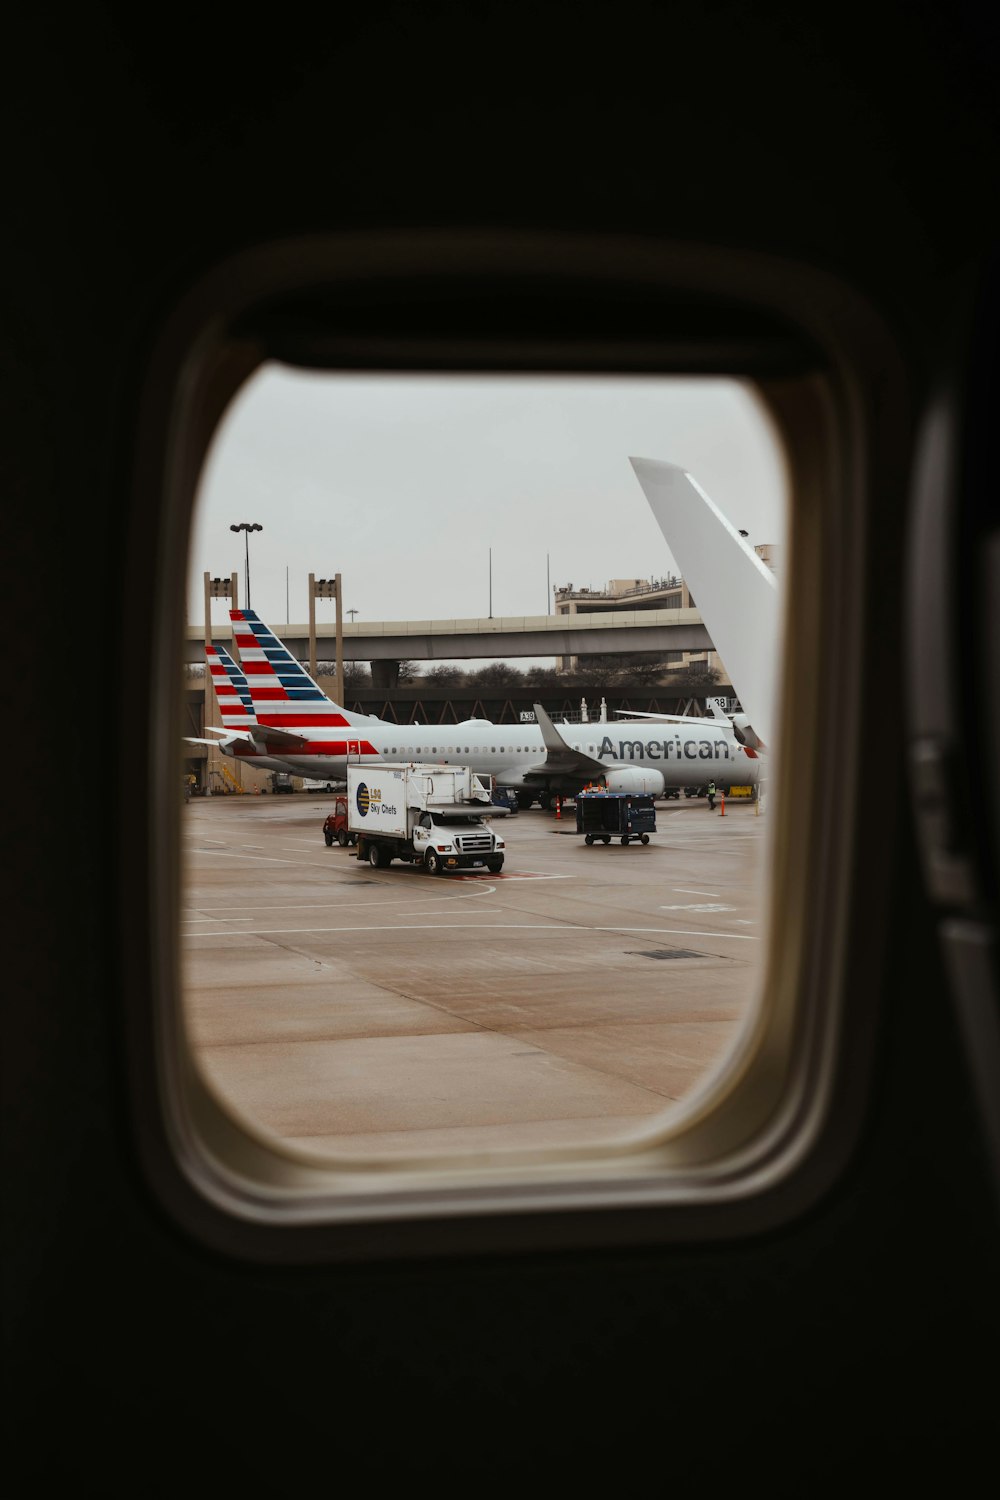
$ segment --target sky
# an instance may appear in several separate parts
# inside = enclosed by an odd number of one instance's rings
[[[270,626],[308,620],[308,575],[342,578],[344,622],[537,615],[549,612],[555,585],[603,589],[612,578],[662,578],[679,572],[628,461],[630,456],[668,460],[688,469],[736,528],[748,530],[750,544],[784,543],[788,488],[780,447],[755,394],[737,381],[642,377],[338,374],[293,371],[274,364],[261,367],[237,394],[219,426],[203,472],[192,531],[189,576],[189,622],[200,626],[204,610],[203,575],[239,574],[240,603],[245,605],[245,535],[230,531],[232,523],[257,522],[264,529],[249,536],[250,604]],[[317,600],[317,621],[335,621],[335,603]],[[226,600],[213,605],[218,625],[226,621]]]

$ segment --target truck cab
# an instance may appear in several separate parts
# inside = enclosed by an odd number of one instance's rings
[[[448,870],[483,863],[491,873],[499,873],[504,861],[504,842],[496,837],[480,815],[460,812],[423,811],[413,830],[412,840],[415,852],[429,873],[438,874]]]

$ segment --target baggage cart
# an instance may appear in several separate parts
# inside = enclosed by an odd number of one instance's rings
[[[632,842],[649,843],[649,834],[656,831],[654,798],[650,795],[633,793],[595,790],[582,792],[576,797],[576,831],[583,834],[585,843],[590,846],[597,842],[608,844],[615,838],[624,846]]]

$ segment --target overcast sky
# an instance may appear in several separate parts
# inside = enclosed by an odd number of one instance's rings
[[[257,372],[236,397],[219,429],[203,474],[192,537],[188,620],[202,623],[204,574],[239,574],[240,604],[246,604],[244,535],[230,532],[232,522],[259,522],[264,530],[249,536],[251,605],[269,625],[286,623],[286,589],[292,623],[308,619],[308,576],[342,575],[344,619],[361,621],[487,617],[497,617],[547,613],[557,584],[603,589],[611,578],[659,578],[678,571],[628,460],[631,455],[676,462],[690,471],[735,527],[747,529],[751,544],[785,542],[786,482],[779,447],[753,394],[734,381],[625,377],[338,375],[303,373],[272,365]],[[334,602],[317,601],[317,620],[335,619]],[[214,605],[218,624],[226,620],[224,601]]]

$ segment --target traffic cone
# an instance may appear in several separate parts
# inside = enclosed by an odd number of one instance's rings
[[[721,795],[721,799],[720,816],[725,816],[725,795],[723,792]]]
[[[561,798],[557,797],[555,800],[555,813],[556,819],[561,819]]]

